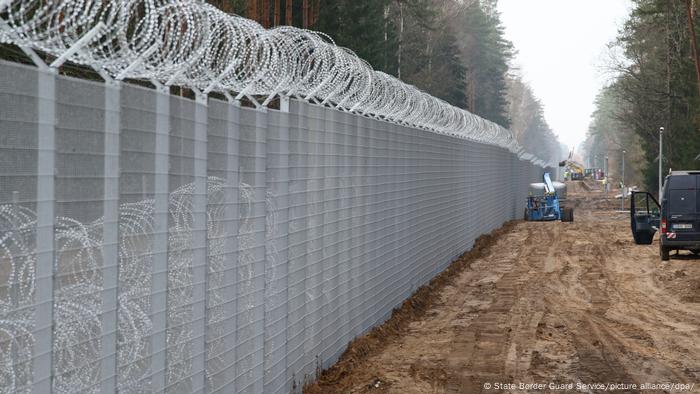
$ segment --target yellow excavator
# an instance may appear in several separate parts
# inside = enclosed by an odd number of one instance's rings
[[[572,160],[573,154],[573,150],[569,152],[569,157],[565,160],[559,162],[559,167],[565,167],[565,178],[569,179],[573,181],[579,180],[583,180],[585,171],[585,167],[580,164]]]

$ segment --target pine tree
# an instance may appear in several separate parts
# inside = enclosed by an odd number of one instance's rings
[[[386,49],[384,10],[389,0],[328,0],[323,2],[317,21],[313,28],[327,34],[339,45],[353,50],[357,55],[370,63],[375,69],[384,70],[385,58],[385,50],[392,51],[393,43]],[[393,25],[389,25],[392,30],[389,34],[392,41],[394,36]]]
[[[512,49],[510,43],[505,40],[496,9],[497,0],[466,1],[456,0],[326,0],[322,2],[318,0],[285,0],[284,9],[278,9],[279,0],[273,3],[268,0],[236,0],[235,11],[252,15],[264,25],[275,25],[282,19],[297,26],[308,26],[329,35],[337,45],[349,48],[371,64],[373,68],[400,77],[404,81],[462,108],[507,127],[509,123],[507,112],[506,77]],[[217,5],[230,4],[222,0],[212,0]]]
[[[524,82],[517,76],[507,78],[508,94],[508,115],[512,122],[511,129],[519,143],[525,150],[548,162],[559,162],[564,156],[560,145],[556,137],[544,118],[544,108],[542,104],[536,97],[531,87]]]
[[[464,64],[466,68],[467,82],[467,108],[474,113],[508,128],[510,123],[507,116],[506,83],[506,76],[509,69],[508,63],[512,56],[512,44],[505,39],[503,29],[497,14],[492,17],[487,15],[481,8],[478,3],[472,3],[461,10],[458,36]]]
[[[614,97],[612,111],[619,120],[621,128],[631,131],[637,135],[644,153],[644,159],[636,166],[644,168],[644,179],[647,187],[654,191],[657,186],[658,129],[662,126],[667,130],[664,136],[664,169],[700,169],[698,158],[700,151],[700,136],[697,129],[700,124],[700,100],[695,82],[695,73],[685,3],[681,1],[653,0],[633,0],[634,8],[618,39],[617,44],[626,57],[612,66],[620,74],[605,94]]]

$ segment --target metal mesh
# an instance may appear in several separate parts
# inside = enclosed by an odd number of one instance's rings
[[[103,216],[104,212],[104,171],[105,127],[104,88],[103,84],[95,84],[59,77],[56,82],[55,141],[55,225],[54,256],[55,260],[53,318],[53,390],[57,392],[80,391],[90,391],[99,386],[102,326],[101,320],[103,280],[102,275]]]
[[[0,61],[0,307],[0,392],[219,392],[278,393],[296,391],[320,369],[332,365],[352,339],[384,321],[400,303],[470,247],[476,238],[521,215],[528,183],[544,170],[505,149],[293,100],[288,112],[240,107],[235,101],[189,100],[161,90],[93,83],[64,77],[19,65]]]
[[[206,372],[210,390],[216,392],[226,390],[235,392],[236,364],[238,360],[236,350],[237,337],[238,295],[238,235],[240,220],[240,199],[238,158],[239,154],[239,108],[219,102],[211,102],[209,107],[208,130],[208,148],[207,173],[217,186],[208,197],[208,290],[207,313],[207,365]]]
[[[27,392],[31,390],[36,307],[34,297],[36,280],[36,260],[38,157],[38,102],[37,91],[38,75],[33,68],[16,66],[11,68],[3,66],[0,81],[0,171],[0,257],[0,385],[5,392]]]
[[[153,319],[150,313],[153,275],[154,256],[159,249],[154,242],[156,230],[154,221],[156,150],[156,96],[154,92],[124,85],[121,90],[119,144],[119,166],[121,170],[119,176],[119,240],[118,299],[119,303],[117,355],[117,386],[119,390],[129,392],[144,391],[150,386],[148,382],[151,351],[149,339],[153,328]]]

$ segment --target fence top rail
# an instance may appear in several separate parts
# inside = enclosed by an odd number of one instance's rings
[[[286,26],[266,29],[254,21],[224,12],[209,4],[194,0],[124,0],[89,2],[77,0],[46,2],[35,0],[0,0],[0,41],[45,52],[57,57],[50,65],[55,68],[68,61],[92,67],[102,75],[119,80],[128,78],[158,81],[166,86],[177,85],[205,93],[217,92],[240,99],[247,97],[260,107],[257,97],[263,97],[262,107],[276,97],[292,97],[378,119],[502,147],[522,157],[525,153],[511,131],[433,96],[388,74],[373,70],[371,66],[348,49],[335,45],[332,39],[323,33]],[[534,157],[533,163],[544,165],[543,160]]]

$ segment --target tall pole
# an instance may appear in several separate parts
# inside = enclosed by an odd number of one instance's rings
[[[659,186],[658,197],[660,203],[662,199],[662,176],[663,146],[663,137],[664,127],[660,127],[659,132],[659,159],[658,182],[658,188]]]
[[[623,148],[622,153],[622,168],[621,197],[621,210],[624,210],[625,192],[625,154],[626,152]]]
[[[597,153],[594,158],[594,167],[597,168],[596,173],[594,179],[597,180],[601,180],[600,177],[600,168],[598,167],[599,163],[599,156]]]
[[[605,181],[605,193],[607,194],[609,188],[609,184],[610,180],[608,172],[609,171],[608,160],[608,156],[606,153],[604,165],[605,169],[604,171]]]

